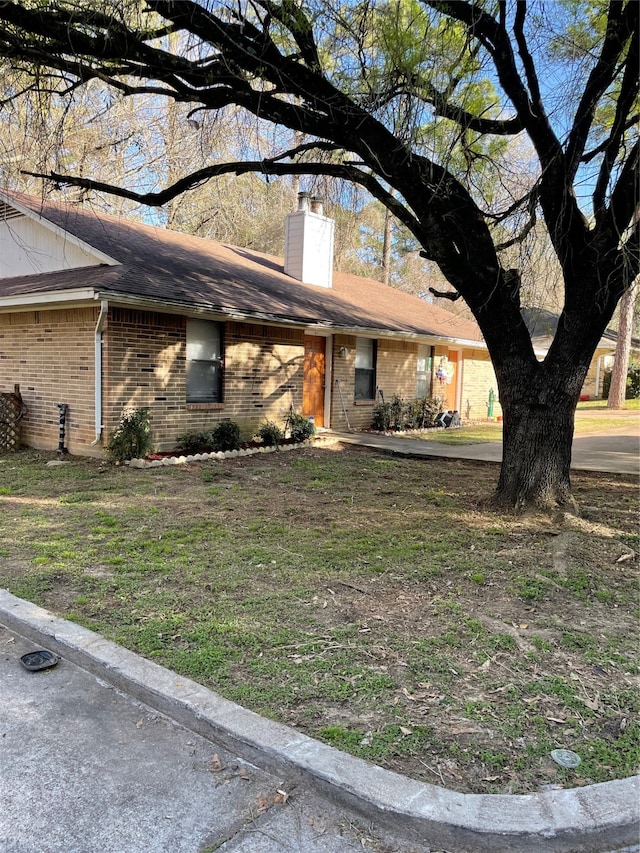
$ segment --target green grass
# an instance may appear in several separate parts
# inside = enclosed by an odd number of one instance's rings
[[[47,455],[30,452],[0,457],[0,585],[83,625],[242,704],[360,756],[421,779],[469,791],[535,790],[546,783],[579,784],[627,775],[637,754],[638,665],[634,639],[638,616],[637,568],[632,560],[617,561],[637,536],[637,494],[633,478],[576,474],[573,488],[585,508],[581,520],[520,519],[490,511],[481,503],[493,486],[496,469],[458,460],[419,460],[390,457],[360,448],[334,447],[172,468],[135,470],[76,459],[61,468],[46,468]],[[549,750],[564,744],[583,755],[582,773],[565,774],[548,761]],[[554,543],[561,523],[572,533],[560,567]]]
[[[594,410],[607,411],[616,411],[614,410],[607,410],[607,400],[591,400],[579,402],[577,409],[578,412]],[[640,399],[626,399],[624,408],[628,411],[640,411]]]
[[[629,427],[637,433],[640,423],[633,418],[606,408],[606,401],[587,401],[579,404],[576,413],[575,436],[582,436],[597,433],[604,433]],[[502,422],[476,424],[448,430],[435,430],[409,436],[421,440],[452,446],[458,446],[502,441]],[[626,400],[626,411],[640,411],[640,400]],[[590,417],[589,412],[597,413]]]

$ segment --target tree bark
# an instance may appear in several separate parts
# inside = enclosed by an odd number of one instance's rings
[[[635,283],[623,296],[620,303],[619,323],[613,370],[607,404],[607,408],[612,409],[624,408],[626,400],[626,382],[630,356],[634,306],[637,287]]]
[[[546,404],[540,405],[528,399],[518,399],[505,408],[504,403],[503,458],[499,479],[494,497],[495,504],[519,510],[532,505],[545,509],[570,504],[574,506],[571,490],[570,473],[571,455],[574,424],[575,403],[564,396],[553,393]]]

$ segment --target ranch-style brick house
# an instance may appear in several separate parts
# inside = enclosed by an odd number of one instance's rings
[[[20,442],[42,450],[59,447],[59,403],[66,404],[66,448],[71,454],[100,456],[125,407],[149,407],[156,449],[171,450],[182,433],[212,428],[222,418],[236,421],[247,439],[265,419],[282,424],[290,408],[314,418],[316,426],[341,430],[368,428],[375,402],[396,395],[408,399],[424,396],[442,396],[445,408],[459,410],[463,418],[485,419],[489,389],[496,389],[495,376],[478,325],[439,306],[371,280],[332,270],[333,222],[303,193],[298,210],[287,216],[285,259],[105,215],[84,207],[0,191],[0,392],[11,393],[17,385],[27,411],[20,423]]]

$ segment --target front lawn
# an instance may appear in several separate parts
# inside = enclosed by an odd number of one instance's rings
[[[638,768],[640,692],[638,686],[637,485],[632,478],[585,473],[572,476],[583,517],[509,516],[483,507],[499,470],[494,465],[455,460],[394,458],[363,448],[339,445],[167,468],[137,470],[74,458],[60,467],[45,467],[51,455],[28,452],[0,456],[0,585],[256,710],[355,754],[414,777],[462,791],[509,792],[535,791],[549,785],[573,786],[630,775]],[[555,747],[576,751],[583,761],[575,771],[561,768],[549,756]]]

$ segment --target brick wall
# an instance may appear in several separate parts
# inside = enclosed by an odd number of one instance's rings
[[[59,425],[59,411],[55,403],[64,401],[68,406],[65,444],[70,453],[91,452],[90,443],[95,438],[94,417],[94,331],[99,310],[92,308],[30,311],[0,314],[0,390],[13,391],[14,384],[18,384],[29,412],[21,422],[21,442],[42,449],[54,449],[58,447]]]
[[[229,322],[224,325],[224,379],[222,404],[187,404],[185,392],[186,366],[185,358],[186,322],[181,316],[115,308],[110,311],[105,336],[105,376],[110,377],[105,386],[105,431],[107,436],[115,426],[125,405],[150,407],[154,440],[158,449],[173,449],[180,434],[213,428],[221,419],[231,419],[239,424],[243,438],[250,438],[262,421],[269,419],[282,425],[291,404],[298,411],[302,404],[303,352],[303,331],[256,324]]]
[[[224,323],[224,403],[187,406],[185,392],[185,360],[186,322],[183,316],[111,307],[104,329],[103,358],[103,407],[104,441],[116,426],[125,406],[150,407],[155,444],[160,449],[172,449],[180,433],[209,429],[226,417],[239,423],[244,438],[249,438],[266,418],[282,424],[291,405],[299,412],[302,402],[304,350],[303,331],[254,323]],[[58,445],[58,401],[68,404],[66,445],[70,452],[101,455],[101,446],[90,447],[95,437],[94,414],[94,333],[99,309],[92,307],[0,314],[0,390],[9,391],[18,383],[29,412],[22,424],[22,441],[34,447],[56,449]],[[331,405],[331,424],[338,429],[347,427],[344,410],[353,429],[370,427],[373,402],[354,402],[356,335],[333,335]],[[377,385],[388,401],[395,393],[407,400],[415,398],[417,343],[382,338],[377,342]],[[485,418],[488,389],[496,386],[492,366],[485,351],[469,349],[463,353],[461,414],[465,417],[468,400],[472,420]],[[434,367],[441,348],[436,348]]]
[[[415,342],[392,339],[380,339],[378,343],[377,358],[377,386],[383,393],[385,401],[390,401],[391,397],[396,395],[407,400],[415,399],[417,378],[417,360],[418,346]]]
[[[488,414],[487,405],[489,397],[489,389],[493,389],[495,396],[494,417],[501,416],[502,412],[498,399],[498,388],[493,366],[489,358],[487,350],[463,350],[464,361],[462,371],[462,387],[461,391],[460,412],[463,419],[472,421],[485,420]]]
[[[333,356],[332,418],[331,423],[335,429],[347,429],[347,420],[350,427],[356,429],[370,428],[374,401],[354,401],[355,381],[355,364],[356,336],[335,335]],[[385,401],[390,401],[393,396],[397,395],[407,400],[415,398],[418,344],[412,342],[378,338],[376,372],[376,388],[382,390]],[[376,402],[381,401],[378,393]]]

